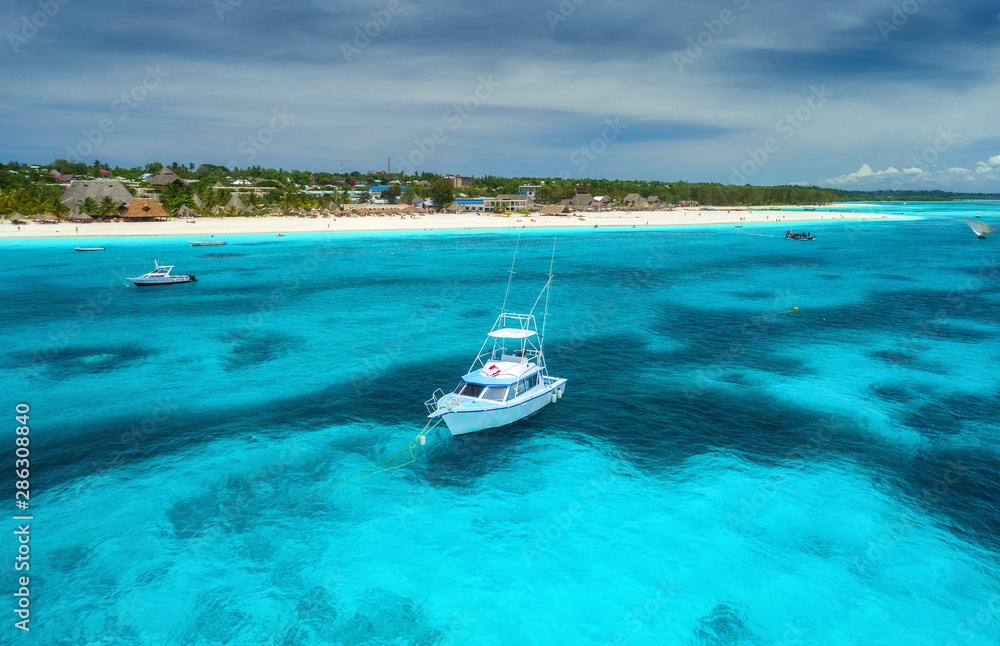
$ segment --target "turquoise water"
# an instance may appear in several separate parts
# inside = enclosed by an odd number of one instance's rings
[[[13,643],[60,644],[992,644],[1000,641],[1000,530],[999,235],[978,241],[956,213],[1000,223],[1000,203],[875,205],[873,211],[922,215],[920,220],[809,223],[814,242],[783,240],[788,223],[697,228],[559,230],[545,342],[550,372],[569,379],[565,398],[515,426],[458,438],[434,430],[409,466],[330,489],[406,447],[425,422],[423,402],[436,387],[450,388],[471,362],[502,300],[517,232],[229,236],[227,247],[191,248],[180,238],[2,241],[4,367],[0,378],[11,425],[0,473],[13,490],[14,405],[31,406],[31,634],[3,626]],[[522,231],[510,304],[530,308],[548,268],[553,232]],[[149,271],[154,257],[198,276],[199,283],[144,290],[126,287],[121,277]],[[0,554],[0,589],[15,591],[13,521]],[[74,253],[75,245],[105,244],[105,253]]]

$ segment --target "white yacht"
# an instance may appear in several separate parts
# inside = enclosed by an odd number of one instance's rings
[[[566,387],[567,379],[549,376],[542,348],[544,333],[544,314],[542,332],[538,332],[532,309],[528,314],[518,314],[502,310],[469,370],[450,394],[438,389],[426,403],[430,420],[443,419],[454,436],[502,426],[513,423],[537,412],[547,405],[561,399]],[[547,307],[547,292],[553,276],[550,269],[549,278],[535,303],[545,294]]]
[[[143,275],[129,278],[136,287],[154,286],[193,282],[196,282],[196,277],[192,274],[171,275],[170,273],[174,266],[159,265],[158,261],[154,261],[155,269]]]

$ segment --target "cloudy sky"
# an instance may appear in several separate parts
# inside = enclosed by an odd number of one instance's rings
[[[603,0],[547,0],[474,3],[445,0],[386,0],[330,2],[311,0],[179,0],[163,3],[62,0],[5,0],[0,7],[0,158],[39,163],[74,156],[128,166],[152,161],[325,170],[382,170],[391,156],[392,168],[443,173],[628,178],[769,184],[806,183],[847,188],[939,188],[949,190],[1000,191],[1000,8],[995,2],[960,0],[727,0],[620,3]]]

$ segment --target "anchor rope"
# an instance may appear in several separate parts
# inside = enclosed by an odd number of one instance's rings
[[[404,467],[415,462],[417,458],[414,450],[418,445],[422,445],[426,439],[426,434],[434,429],[441,422],[440,418],[426,422],[425,426],[411,442],[384,462],[376,465],[374,469],[360,475],[326,486],[277,509],[275,513],[284,511],[308,499],[322,494],[332,489],[382,473]],[[390,467],[399,457],[409,452],[410,460]]]
[[[755,319],[769,317],[778,315],[798,311],[799,307],[795,307],[792,309],[781,312],[777,312],[758,316],[750,317],[751,319]]]

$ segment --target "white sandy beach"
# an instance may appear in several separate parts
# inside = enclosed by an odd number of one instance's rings
[[[630,211],[583,212],[566,215],[504,215],[468,213],[460,214],[445,213],[394,215],[344,215],[333,217],[266,216],[262,217],[201,217],[192,223],[184,219],[153,222],[104,222],[12,225],[8,220],[0,224],[0,238],[73,237],[100,238],[104,237],[162,235],[167,236],[188,236],[193,240],[235,234],[293,233],[335,231],[353,232],[371,231],[494,229],[560,227],[650,227],[787,222],[791,223],[818,222],[837,220],[866,220],[909,219],[903,216],[862,213],[843,213],[818,210],[808,211],[708,208],[700,209],[681,209],[650,211]]]

